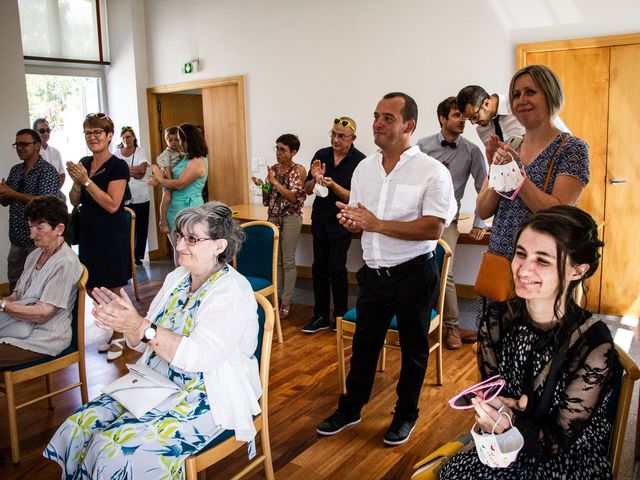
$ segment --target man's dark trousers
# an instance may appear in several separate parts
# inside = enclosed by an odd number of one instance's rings
[[[346,380],[347,394],[340,397],[339,411],[351,415],[359,415],[361,409],[369,399],[375,376],[378,358],[392,317],[397,316],[402,359],[401,371],[396,390],[397,395],[396,414],[405,421],[414,421],[418,416],[418,401],[427,366],[428,356],[428,325],[438,292],[439,274],[434,254],[426,254],[392,268],[377,270],[364,266],[357,273],[359,292],[357,303],[358,322],[353,340],[353,351],[350,364],[350,370]]]

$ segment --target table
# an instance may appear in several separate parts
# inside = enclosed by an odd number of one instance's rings
[[[230,206],[234,213],[234,217],[242,222],[258,220],[267,220],[267,207],[260,204],[242,204]],[[460,231],[460,235],[458,240],[458,244],[471,245],[488,245],[489,234],[487,234],[479,241],[472,239],[468,234],[472,227],[473,221],[473,216],[469,214],[461,213],[458,222],[458,227]],[[302,212],[303,220],[301,233],[311,234],[311,207],[303,207]],[[357,238],[361,235],[353,235]]]

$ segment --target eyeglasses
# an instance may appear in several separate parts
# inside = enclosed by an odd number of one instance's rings
[[[352,129],[355,134],[356,131],[356,126],[352,124],[350,120],[342,118],[343,117],[335,117],[333,121],[334,125],[340,125],[344,127],[348,127]]]
[[[200,238],[189,235],[185,236],[181,232],[176,230],[173,234],[177,244],[181,239],[189,246],[195,246],[199,242],[210,240],[214,240],[210,238]]]
[[[50,133],[51,131],[51,129],[49,128],[41,128],[37,130],[40,134]]]
[[[479,398],[487,402],[492,400],[497,397],[506,384],[505,380],[496,375],[465,390],[449,400],[449,405],[455,409],[466,409],[473,408],[472,400],[475,398]]]
[[[481,104],[473,115],[466,117],[464,117],[465,119],[470,121],[473,123],[475,123],[478,119],[479,114],[482,108],[482,104]]]
[[[288,147],[282,147],[274,146],[273,149],[275,152],[280,153],[286,153],[289,151]]]
[[[105,132],[105,130],[101,129],[95,129],[97,130],[87,131],[83,131],[85,139],[89,139],[92,137],[97,139],[101,137]]]
[[[123,126],[121,129],[121,134],[126,132],[127,131],[131,131],[133,134],[133,128],[130,126]]]
[[[12,146],[15,149],[19,149],[17,148],[23,149],[30,145],[37,143],[40,143],[38,142],[15,142],[17,143],[13,143]]]
[[[337,133],[332,130],[330,132],[330,136],[331,138],[335,138],[341,141],[354,136],[353,134],[349,135],[341,134],[342,133]]]

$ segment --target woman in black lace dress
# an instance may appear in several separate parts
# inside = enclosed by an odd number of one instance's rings
[[[474,398],[473,404],[477,425],[484,432],[490,432],[498,420],[494,433],[499,434],[510,428],[509,420],[499,410],[507,413],[524,437],[524,446],[513,463],[505,469],[493,469],[481,463],[475,448],[454,456],[442,469],[440,479],[611,479],[611,471],[608,459],[608,442],[612,425],[607,413],[610,404],[615,355],[611,334],[605,324],[574,303],[573,293],[576,286],[595,272],[599,263],[598,249],[604,244],[597,239],[597,226],[589,215],[575,207],[557,206],[534,214],[525,222],[516,236],[514,257],[512,267],[517,297],[507,302],[490,304],[479,330],[478,362],[483,379],[498,375],[507,382],[500,396],[489,402]]]

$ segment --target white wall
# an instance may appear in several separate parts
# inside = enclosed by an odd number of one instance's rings
[[[17,1],[1,1],[0,6],[0,36],[2,48],[0,48],[0,86],[0,145],[0,178],[6,178],[12,166],[21,162],[11,144],[15,142],[15,133],[21,128],[30,128],[24,64]],[[7,283],[7,267],[6,260],[9,249],[8,229],[9,207],[0,207],[0,283]]]
[[[139,144],[149,155],[150,149],[149,138],[148,112],[146,98],[147,74],[146,37],[144,19],[144,0],[110,0],[107,4],[110,55],[112,63],[105,69],[106,75],[108,113],[115,123],[116,133],[112,142],[112,148],[120,142],[118,135],[122,126],[126,125],[134,127]],[[157,246],[155,211],[151,208],[149,223],[149,250],[155,250]]]
[[[175,2],[168,0],[145,0],[145,7],[150,86],[241,74],[245,74],[249,159],[266,158],[272,164],[274,139],[281,133],[290,132],[298,134],[303,144],[296,160],[307,167],[317,149],[327,145],[331,119],[337,115],[351,115],[360,125],[357,146],[366,153],[374,151],[370,124],[374,106],[383,94],[394,89],[413,95],[421,112],[414,140],[438,130],[435,108],[440,101],[471,82],[482,85],[491,92],[506,90],[515,65],[515,47],[517,43],[640,32],[640,1],[622,0],[613,4],[596,0],[560,0],[540,2],[521,0],[463,0],[455,2],[440,2],[420,0],[364,0],[315,2],[308,0],[242,0],[184,1],[180,3],[178,22]],[[482,248],[462,246],[458,250],[454,272],[459,283],[472,284]],[[200,71],[187,77],[180,74],[180,64],[191,58],[200,58]],[[303,239],[298,249],[297,264],[310,265],[311,259],[309,239]],[[476,197],[471,184],[461,206],[463,212],[473,212]],[[350,253],[350,270],[359,264],[359,244]],[[479,143],[476,133],[468,126],[465,136]]]

